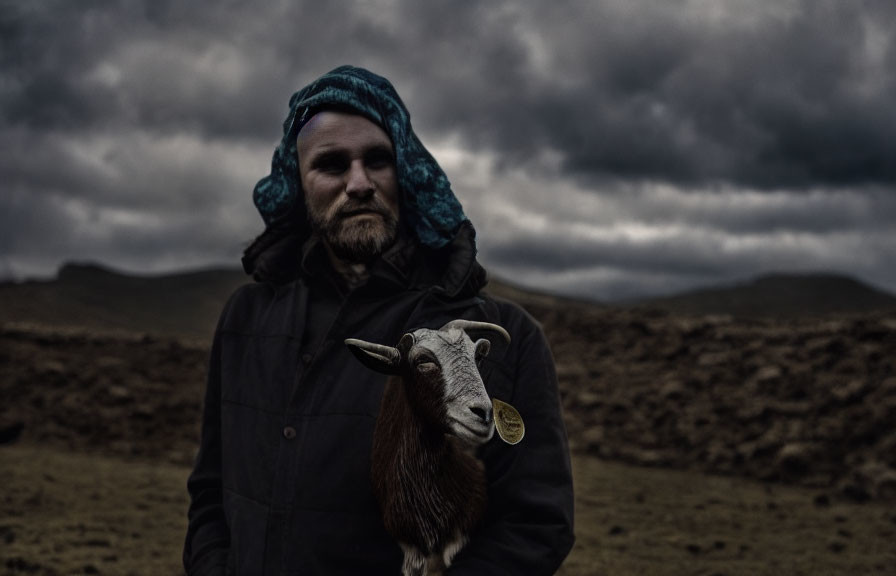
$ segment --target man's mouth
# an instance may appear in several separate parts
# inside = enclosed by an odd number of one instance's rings
[[[346,219],[358,216],[362,216],[366,215],[369,216],[374,215],[383,216],[383,214],[378,210],[370,208],[366,208],[364,209],[358,209],[345,211],[340,213],[340,218]]]

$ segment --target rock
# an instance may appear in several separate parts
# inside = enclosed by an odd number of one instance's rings
[[[123,386],[117,385],[112,385],[107,390],[108,394],[114,399],[119,400],[125,400],[131,398],[132,394],[129,389]]]
[[[686,396],[686,389],[682,383],[678,380],[674,379],[666,382],[659,391],[659,396],[666,401],[678,401],[682,399]]]
[[[838,484],[838,489],[843,496],[856,502],[865,502],[871,498],[871,492],[866,480],[855,475],[851,476],[842,480]]]
[[[577,398],[578,405],[584,408],[592,408],[603,404],[603,395],[591,391],[585,390],[578,393]]]
[[[61,362],[54,360],[44,360],[36,365],[37,372],[46,376],[51,375],[63,375],[66,371],[66,366]]]
[[[813,409],[813,403],[807,400],[787,401],[780,401],[772,400],[767,402],[766,407],[768,410],[776,414],[787,415],[803,415],[809,412]]]
[[[666,463],[667,459],[659,451],[650,449],[642,449],[634,452],[635,459],[641,464],[647,466],[657,466]]]
[[[876,498],[883,500],[891,501],[896,500],[896,470],[882,463],[875,463],[862,468],[861,471],[870,479],[872,490],[872,495]]]
[[[793,479],[802,477],[807,475],[810,470],[811,464],[815,456],[815,451],[812,446],[802,443],[786,443],[778,452],[775,458],[775,468],[784,479]]]
[[[587,372],[584,366],[581,362],[557,362],[555,366],[556,373],[559,379],[575,379],[585,375]]]
[[[25,423],[21,421],[6,421],[0,420],[0,445],[7,444],[11,444],[17,441],[20,437],[25,427]]]
[[[831,394],[836,401],[843,402],[857,400],[865,389],[865,380],[853,379],[842,385],[836,387],[831,390]]]
[[[880,384],[878,392],[880,394],[883,396],[896,396],[896,377],[891,377],[886,379]]]
[[[828,544],[828,549],[833,552],[838,553],[844,551],[846,547],[846,543],[840,540],[831,540]]]
[[[94,361],[96,368],[103,370],[125,367],[127,363],[124,359],[111,356],[100,356]]]
[[[31,562],[21,557],[11,557],[6,560],[5,566],[13,572],[11,573],[39,573],[44,567],[38,563]]]
[[[768,384],[777,382],[782,377],[782,369],[776,365],[768,365],[759,369],[753,378],[760,384]]]
[[[715,469],[724,472],[730,472],[732,463],[735,459],[735,452],[723,443],[717,440],[711,440],[706,448],[705,458],[708,462],[712,463]]]
[[[594,426],[584,430],[580,437],[581,441],[589,451],[598,449],[605,441],[605,435],[604,428],[600,426]]]
[[[709,352],[702,354],[698,357],[697,364],[702,367],[716,366],[726,364],[731,360],[731,354],[726,351],[720,351],[718,352]]]
[[[829,507],[831,503],[830,498],[827,494],[818,494],[813,500],[814,506],[823,507]]]
[[[156,412],[155,406],[148,402],[141,402],[134,407],[132,412],[133,416],[141,418],[152,418]]]

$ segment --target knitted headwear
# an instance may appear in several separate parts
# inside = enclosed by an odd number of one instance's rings
[[[355,112],[378,124],[391,138],[394,149],[397,176],[400,190],[401,216],[405,228],[413,232],[419,242],[430,248],[441,248],[450,241],[465,218],[461,205],[452,192],[448,179],[438,164],[413,132],[408,111],[389,81],[362,68],[341,65],[291,96],[289,114],[283,124],[283,138],[273,155],[271,173],[256,184],[253,193],[253,200],[268,228],[287,218],[293,219],[292,226],[299,228],[301,237],[310,235],[305,218],[304,197],[299,176],[296,141],[299,130],[318,111],[332,109]]]

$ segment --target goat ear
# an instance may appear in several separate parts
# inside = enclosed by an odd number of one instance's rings
[[[388,374],[398,374],[401,355],[396,348],[368,342],[356,339],[345,339],[345,343],[357,359],[362,362],[365,366],[377,372]]]
[[[483,358],[489,354],[491,347],[491,342],[486,339],[480,339],[475,342],[475,355],[477,361]]]
[[[415,336],[411,333],[405,333],[400,340],[397,348],[400,355],[404,357],[408,357],[410,350],[416,342]]]

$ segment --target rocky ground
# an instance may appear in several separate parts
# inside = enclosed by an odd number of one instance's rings
[[[656,312],[582,307],[529,309],[541,319],[554,353],[572,451],[643,465],[689,469],[804,485],[861,500],[871,498],[896,499],[896,321],[896,315],[847,317],[823,320],[734,320],[722,317],[686,318]],[[0,410],[0,422],[22,422],[29,439],[67,448],[157,459],[189,465],[195,449],[207,353],[204,344],[151,336],[40,329],[21,325],[5,325],[0,331],[0,390],[5,401]]]
[[[576,545],[558,574],[562,576],[624,575],[703,576],[741,576],[892,574],[896,553],[891,544],[896,534],[896,512],[880,503],[814,502],[807,489],[661,468],[646,468],[604,461],[578,453],[572,458],[576,488]],[[180,554],[186,523],[187,496],[184,488],[189,467],[150,460],[92,454],[39,445],[26,440],[0,447],[0,576],[89,574],[151,576],[182,574]]]
[[[24,424],[22,435],[29,441],[73,451],[135,457],[186,465],[191,463],[197,447],[201,409],[201,389],[205,377],[208,351],[203,345],[186,343],[176,339],[108,332],[101,334],[77,330],[38,329],[20,326],[0,328],[0,394],[5,401],[0,411],[0,422],[7,428],[18,423]]]
[[[821,488],[858,500],[896,498],[896,335],[896,314],[796,320],[737,320],[727,317],[683,317],[642,310],[595,309],[583,306],[579,311],[536,307],[531,311],[544,322],[555,356],[572,450],[642,465],[687,468]]]
[[[815,522],[811,515],[864,501],[876,523],[867,545],[881,554],[870,554],[850,538],[861,530],[832,523],[825,535],[806,534],[806,542],[821,539],[825,555],[856,551],[855,560],[871,558],[862,573],[893,565],[889,548],[874,538],[890,541],[896,519],[891,513],[896,486],[896,315],[843,316],[812,320],[739,320],[723,317],[682,317],[648,310],[542,305],[536,301],[526,307],[542,322],[554,350],[569,436],[578,471],[606,460],[633,464],[660,484],[682,473],[681,486],[691,485],[707,473],[761,481],[770,490],[796,490],[791,500],[801,502],[810,512],[773,517],[790,504],[756,495],[741,503],[703,494],[676,511],[669,502],[682,502],[675,494],[664,496],[666,504],[641,506],[653,496],[630,494],[642,519],[614,518],[627,504],[613,495],[628,491],[628,477],[598,497],[588,492],[592,474],[578,484],[577,510],[580,541],[564,574],[587,574],[662,541],[687,558],[751,556],[744,526],[771,526],[776,522],[797,522],[804,531]],[[114,472],[118,462],[135,462],[150,469],[169,466],[179,492],[196,448],[207,346],[166,337],[42,328],[8,323],[0,329],[0,439],[55,454],[88,455]],[[41,469],[3,480],[25,486],[18,496],[7,490],[0,514],[0,536],[13,548],[22,544],[28,518],[47,504],[33,486],[60,476]],[[654,525],[701,507],[716,510],[719,531],[732,530],[738,534],[714,541],[697,523],[641,541]],[[6,573],[80,573],[27,568],[39,561],[22,553],[1,555]],[[621,564],[620,573],[650,573],[650,561],[659,574],[669,558],[647,559],[643,565]],[[0,445],[5,473],[34,457],[19,456]],[[114,544],[97,551],[118,559],[102,569],[102,555],[89,564],[99,572],[114,574],[121,555],[108,551]],[[183,515],[183,494],[167,504],[175,520]],[[850,524],[862,508],[851,508],[840,524]],[[740,513],[760,513],[760,520],[732,520]],[[745,569],[677,573],[761,573]],[[84,536],[82,544],[110,540]],[[607,550],[619,543],[618,558]]]

